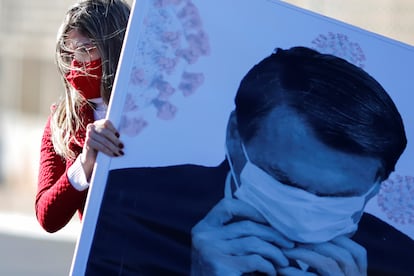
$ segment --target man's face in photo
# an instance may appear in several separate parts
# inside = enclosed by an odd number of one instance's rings
[[[286,107],[277,107],[268,116],[264,118],[255,136],[245,146],[251,161],[281,183],[300,188],[320,196],[340,196],[344,197],[362,195],[372,188],[377,181],[380,163],[378,159],[347,153],[328,147],[321,142],[310,127],[307,122],[291,109]]]

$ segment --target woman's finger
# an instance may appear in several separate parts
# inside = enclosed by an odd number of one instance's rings
[[[120,140],[119,139],[119,135],[116,131],[105,128],[104,125],[99,125],[93,124],[91,128],[87,130],[87,135],[99,135],[106,138],[109,142],[115,144],[113,145],[117,145],[121,144]]]
[[[86,141],[85,142],[89,144],[87,145],[98,151],[102,151],[102,152],[106,153],[106,149],[114,153],[115,155],[119,153],[121,149],[120,145],[120,141],[119,143],[116,141],[110,140],[104,135],[98,133],[94,131],[91,131],[90,136],[89,134]]]
[[[112,132],[116,133],[117,131],[116,129],[110,120],[106,119],[100,119],[102,120],[98,120],[92,123],[98,127],[107,129]]]
[[[120,151],[117,147],[110,143],[107,143],[105,139],[101,137],[97,136],[97,137],[87,139],[85,142],[86,146],[87,144],[86,150],[92,150],[96,152],[98,151],[103,153],[109,156],[117,156],[121,155]]]
[[[123,155],[123,150],[122,152],[123,145],[115,134],[111,131],[107,129],[100,126],[96,126],[95,124],[89,124],[87,130],[85,144],[89,147],[97,151],[100,151],[108,155],[112,156],[116,156]]]

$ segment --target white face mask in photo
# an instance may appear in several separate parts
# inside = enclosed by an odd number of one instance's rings
[[[341,197],[318,196],[302,189],[286,185],[278,181],[257,166],[251,162],[243,145],[243,150],[247,161],[240,175],[240,184],[235,193],[237,198],[249,204],[259,211],[266,219],[270,225],[279,231],[291,240],[304,243],[316,243],[328,241],[338,236],[352,233],[356,231],[364,208],[367,201],[379,186],[377,183],[367,192],[362,196]]]

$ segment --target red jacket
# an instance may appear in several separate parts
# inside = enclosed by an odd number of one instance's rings
[[[70,221],[74,214],[78,211],[81,218],[82,216],[88,190],[78,191],[71,185],[67,176],[67,170],[72,165],[75,160],[66,160],[55,152],[51,138],[51,131],[50,127],[51,115],[50,115],[46,124],[41,142],[40,157],[40,164],[38,180],[38,188],[36,196],[35,208],[38,221],[45,230],[49,232],[55,232],[62,228]],[[75,135],[80,144],[76,143],[72,141],[70,146],[77,156],[81,153],[85,138],[85,129],[83,129]],[[86,105],[81,111],[85,125],[94,121],[93,109]]]

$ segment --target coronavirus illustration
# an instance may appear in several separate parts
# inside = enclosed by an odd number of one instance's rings
[[[132,62],[133,66],[130,75],[126,99],[121,120],[121,131],[130,136],[135,136],[149,124],[148,120],[139,112],[151,109],[157,118],[161,120],[173,120],[180,108],[175,100],[193,95],[204,82],[204,74],[193,70],[192,65],[196,64],[202,56],[209,56],[210,48],[208,37],[203,28],[201,18],[197,7],[189,0],[153,0],[148,2],[154,6],[144,19],[140,38],[137,44]]]
[[[414,224],[414,177],[410,176],[395,175],[382,183],[379,193],[377,197],[378,204],[383,212],[384,212],[389,219],[398,224]]]
[[[321,34],[312,41],[312,48],[320,52],[334,55],[340,57],[357,66],[364,68],[366,60],[366,57],[362,49],[358,43],[350,40],[346,34],[329,32],[326,34]]]

